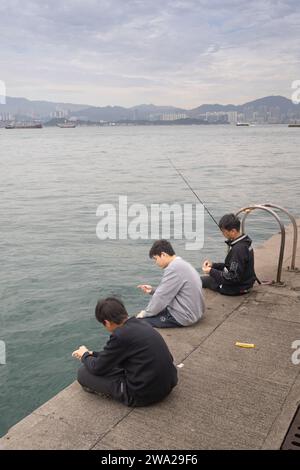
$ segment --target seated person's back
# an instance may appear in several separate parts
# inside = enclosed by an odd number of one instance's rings
[[[257,279],[254,269],[254,256],[253,249],[251,245],[252,241],[248,236],[240,232],[240,220],[233,214],[226,214],[221,219],[219,223],[220,230],[227,239],[226,243],[229,245],[229,251],[225,259],[224,263],[213,263],[208,260],[204,261],[202,269],[209,276],[201,276],[202,283],[204,288],[208,288],[226,295],[240,295],[246,293],[252,288],[254,283]]]
[[[129,318],[123,303],[114,298],[108,298],[98,302],[96,309],[96,318],[112,333],[102,352],[90,352],[84,346],[73,353],[74,356],[80,358],[83,364],[78,373],[78,380],[82,386],[92,391],[109,394],[118,401],[130,406],[143,406],[160,401],[169,394],[177,382],[177,370],[173,362],[173,358],[164,340],[160,334],[144,321],[139,320],[134,317]]]
[[[149,285],[142,285],[138,286],[146,293],[151,294],[151,299],[146,308],[137,315],[138,318],[143,318],[154,327],[179,327],[192,325],[198,322],[204,313],[205,307],[202,291],[202,285],[197,272],[192,265],[175,254],[175,252],[169,241],[163,239],[155,241],[149,253],[149,257],[154,260],[157,265],[163,269],[163,276],[161,281],[156,290]]]

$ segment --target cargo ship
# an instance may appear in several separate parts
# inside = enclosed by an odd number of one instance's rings
[[[18,123],[11,123],[5,126],[6,129],[32,129],[41,128],[43,127],[41,123],[31,122],[20,122]]]
[[[67,121],[63,123],[57,123],[56,126],[62,128],[75,128],[76,126],[77,125],[73,122],[69,122]]]

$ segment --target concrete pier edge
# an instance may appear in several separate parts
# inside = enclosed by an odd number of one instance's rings
[[[300,401],[300,366],[292,363],[292,342],[300,338],[300,273],[285,270],[291,260],[292,240],[292,227],[288,226],[282,279],[286,284],[280,288],[270,285],[256,286],[251,294],[240,297],[226,297],[210,292],[205,292],[207,308],[205,316],[198,325],[180,330],[159,330],[168,344],[177,364],[185,364],[179,371],[179,384],[167,399],[157,405],[143,408],[127,408],[116,402],[84,392],[76,381],[10,429],[8,433],[0,439],[0,449],[93,449],[97,450],[134,449],[279,449]],[[256,271],[260,279],[276,279],[280,235],[276,234],[255,250]],[[234,346],[237,341],[255,343],[255,349],[245,349]],[[300,269],[300,250],[298,246],[296,264]]]

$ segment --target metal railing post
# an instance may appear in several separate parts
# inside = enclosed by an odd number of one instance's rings
[[[263,206],[277,209],[287,214],[291,221],[293,225],[293,248],[292,253],[291,266],[288,270],[294,271],[298,271],[298,270],[295,266],[296,255],[298,238],[298,230],[296,221],[293,215],[286,209],[281,206],[269,203],[264,203]]]
[[[278,216],[274,211],[267,207],[263,205],[253,205],[251,206],[245,207],[239,210],[236,214],[237,215],[245,211],[245,213],[242,219],[241,226],[242,233],[244,233],[245,221],[250,212],[254,210],[259,209],[263,210],[271,214],[277,221],[280,227],[281,233],[281,240],[279,256],[277,271],[276,284],[282,284],[281,279],[283,260],[285,245],[285,228],[283,224]]]

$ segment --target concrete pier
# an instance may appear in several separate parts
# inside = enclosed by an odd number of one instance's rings
[[[207,312],[202,321],[196,326],[184,329],[160,330],[168,344],[177,364],[185,364],[179,371],[179,384],[165,401],[155,406],[131,409],[112,401],[84,392],[76,381],[71,385],[13,427],[0,441],[0,449],[209,449],[279,449],[300,401],[300,366],[292,363],[292,343],[300,338],[300,273],[287,271],[286,267],[291,263],[292,231],[290,225],[287,229],[287,238],[282,279],[286,284],[281,287],[265,285],[255,287],[251,294],[240,297],[227,297],[206,291]],[[276,279],[276,274],[280,237],[278,233],[255,251],[257,276],[262,279]],[[235,346],[236,341],[256,344],[254,349],[245,349]],[[300,267],[300,249],[298,248],[296,266]]]

